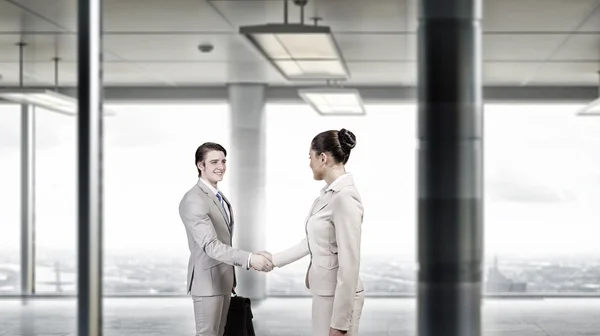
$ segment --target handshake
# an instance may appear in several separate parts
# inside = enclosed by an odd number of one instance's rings
[[[263,251],[258,251],[260,252],[253,253],[251,257],[250,264],[251,268],[257,271],[268,272],[273,271],[274,265],[272,260],[272,256],[269,252]]]

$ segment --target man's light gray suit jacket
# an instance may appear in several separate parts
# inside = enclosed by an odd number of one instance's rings
[[[242,251],[232,247],[232,237],[235,223],[232,208],[228,200],[223,196],[224,200],[229,208],[231,219],[231,225],[227,225],[226,214],[215,194],[199,179],[197,183],[185,194],[179,205],[179,212],[187,233],[189,249],[191,253],[188,266],[187,283],[188,292],[195,296],[209,296],[230,294],[236,283],[234,266],[247,267],[249,252]]]

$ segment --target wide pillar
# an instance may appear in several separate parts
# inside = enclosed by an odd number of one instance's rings
[[[481,336],[481,307],[483,240],[483,143],[481,33],[481,0],[420,0],[418,39],[419,60],[418,91],[419,114],[418,121],[418,245],[418,336]]]
[[[31,295],[35,293],[35,110],[34,106],[24,104],[21,107],[21,242],[20,246],[21,252],[21,291],[22,295]]]
[[[102,0],[78,0],[78,105],[77,128],[78,152],[78,291],[78,336],[102,336],[102,265],[102,159],[103,127],[102,99]]]
[[[234,246],[243,250],[254,252],[266,249],[266,220],[265,216],[266,204],[266,170],[265,111],[265,85],[259,84],[231,84],[228,88],[230,115],[231,143],[228,154],[228,175],[231,182],[231,191],[228,197],[232,202],[235,223],[234,234]],[[247,271],[236,268],[238,294],[257,300],[266,298],[266,274],[251,270]]]

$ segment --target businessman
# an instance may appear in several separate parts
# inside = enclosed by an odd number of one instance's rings
[[[272,262],[264,255],[243,251],[232,247],[232,237],[235,225],[234,216],[231,205],[225,196],[218,190],[218,182],[222,181],[226,168],[226,150],[217,143],[207,142],[198,147],[195,154],[195,161],[199,176],[198,182],[184,195],[179,206],[179,213],[186,230],[190,254],[187,279],[187,291],[193,298],[196,327],[196,336],[223,336],[232,292],[236,285],[235,267],[268,272],[273,268]]]

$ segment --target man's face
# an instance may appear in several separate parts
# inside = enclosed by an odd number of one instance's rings
[[[198,167],[202,173],[202,178],[216,187],[218,182],[222,181],[224,175],[226,170],[226,158],[224,153],[220,151],[209,151],[206,155],[204,162],[199,162]]]

